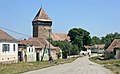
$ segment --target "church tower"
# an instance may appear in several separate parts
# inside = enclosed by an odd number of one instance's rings
[[[33,37],[45,37],[47,40],[50,36],[52,28],[51,29],[52,24],[52,21],[45,11],[44,11],[42,7],[41,7],[37,14],[33,20],[32,22],[33,28]]]

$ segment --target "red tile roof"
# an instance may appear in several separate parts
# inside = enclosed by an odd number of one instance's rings
[[[117,39],[113,40],[113,41],[109,47],[106,49],[109,51],[113,51],[115,47],[116,48],[120,48],[120,39]]]
[[[49,48],[49,43],[45,38],[41,37],[37,38],[39,37],[32,37],[34,38],[30,38],[27,40],[22,40],[18,43],[20,44],[24,44],[31,45],[35,46],[35,48],[44,48],[45,46],[46,45],[47,45],[46,48]],[[50,42],[50,48],[52,49],[56,49],[56,47],[54,47]]]
[[[46,46],[44,45],[39,41],[37,40],[22,40],[18,43],[20,44],[31,45],[35,46],[35,48],[44,48]]]
[[[102,49],[105,47],[105,44],[94,44],[96,45],[88,46],[83,46],[86,48],[91,48]]]
[[[8,41],[12,42],[17,41],[17,40],[4,31],[0,29],[0,41],[4,41],[7,42],[5,41],[10,42]]]
[[[71,39],[66,35],[68,34],[60,33],[52,33],[52,39],[55,41],[60,41],[58,40],[62,41],[67,40],[69,41]]]

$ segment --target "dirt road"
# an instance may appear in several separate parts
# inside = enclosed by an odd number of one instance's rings
[[[47,68],[46,68],[39,70],[31,71],[24,74],[113,74],[111,71],[98,64],[92,62],[88,60],[88,59],[87,55],[86,57],[83,57],[79,58],[76,60],[74,62],[61,65],[54,66]]]

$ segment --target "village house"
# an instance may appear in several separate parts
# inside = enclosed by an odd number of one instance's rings
[[[80,54],[84,54],[82,53],[87,54],[91,55],[91,46],[83,46],[88,50],[85,51],[81,50]]]
[[[58,57],[58,55],[57,54],[61,52],[61,49],[59,47],[55,47],[51,44],[49,44],[49,42],[43,37],[38,37],[40,38],[36,37],[32,37],[34,38],[30,38],[27,40],[21,40],[19,44],[19,58],[20,56],[19,60],[22,61],[28,62],[33,61],[41,61],[43,56],[43,60],[49,60],[49,53],[48,52],[50,51],[48,51],[50,47],[51,51],[50,52],[53,59],[57,59]]]
[[[18,44],[18,61],[21,62],[27,62],[36,61],[36,57],[35,46],[34,47],[33,43],[39,43],[36,41],[31,41],[25,40],[21,40]]]
[[[120,59],[120,39],[117,39],[113,40],[113,41],[110,46],[106,49],[108,51],[112,53],[110,54],[114,54],[114,58],[116,59]]]
[[[86,49],[88,49],[86,50],[90,52],[91,49],[91,53],[102,53],[103,55],[104,51],[105,44],[94,44],[96,45],[89,46],[85,46]]]
[[[103,54],[104,52],[104,50],[105,44],[96,44],[92,46],[91,47],[91,52],[94,53],[98,53]]]
[[[0,63],[14,63],[18,62],[18,47],[17,40],[4,31],[0,29]]]

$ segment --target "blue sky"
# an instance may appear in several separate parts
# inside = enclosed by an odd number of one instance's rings
[[[32,36],[32,26],[31,22],[42,5],[43,8],[51,18],[53,21],[53,26],[52,24],[53,32],[58,33],[67,33],[71,28],[78,27],[85,29],[91,33],[91,36],[96,36],[100,37],[104,36],[109,33],[119,32],[120,34],[120,0],[0,0],[0,26],[13,30],[18,32]],[[23,38],[26,36],[15,34],[6,30],[5,31],[18,38]]]

